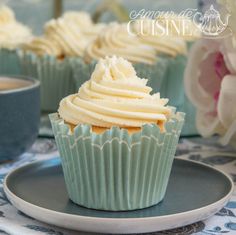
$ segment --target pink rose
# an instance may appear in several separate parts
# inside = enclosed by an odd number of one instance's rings
[[[230,142],[236,143],[236,46],[231,38],[221,40],[216,40],[202,39],[195,43],[189,56],[189,59],[185,73],[185,85],[186,93],[189,98],[196,107],[197,111],[196,124],[200,134],[205,137],[208,137],[215,134],[221,135],[221,144],[227,144]]]

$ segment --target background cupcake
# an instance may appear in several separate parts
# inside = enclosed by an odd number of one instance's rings
[[[187,113],[185,123],[182,131],[182,135],[194,135],[198,133],[196,129],[195,122],[196,111],[194,107],[188,99],[185,93],[183,79],[188,57],[188,53],[189,49],[195,40],[200,37],[200,31],[190,18],[172,13],[167,13],[164,15],[159,15],[156,19],[142,18],[133,22],[133,30],[141,39],[144,43],[155,48],[158,56],[162,58],[165,57],[168,62],[168,66],[161,84],[159,87],[154,83],[155,79],[150,79],[150,84],[154,89],[155,92],[160,91],[162,95],[169,98],[171,104],[181,111]]]
[[[74,92],[76,90],[72,76],[72,71],[70,63],[70,58],[73,57],[79,58],[83,57],[84,52],[87,45],[95,36],[98,31],[102,29],[103,25],[93,25],[89,15],[84,12],[67,12],[62,17],[55,20],[54,19],[47,22],[44,28],[44,33],[41,37],[37,37],[22,46],[22,50],[18,54],[20,58],[22,68],[24,74],[33,76],[37,78],[41,81],[41,107],[43,111],[55,111],[60,100],[67,95]],[[82,21],[88,27],[86,30],[82,28]]]
[[[198,25],[193,20],[195,19],[189,18],[192,16],[188,17],[184,12],[178,14],[171,12],[167,12],[163,15],[160,15],[156,18],[161,26],[165,28],[168,32],[169,36],[180,38],[184,40],[187,44],[188,49],[190,49],[192,45],[195,41],[201,37],[201,31]]]
[[[2,5],[1,7],[0,5],[0,73],[3,74],[21,74],[21,72],[18,58],[16,52],[17,48],[23,43],[27,42],[28,41],[32,38],[32,35],[30,29],[20,23],[16,21],[14,13],[11,9],[6,6]]]
[[[60,152],[65,180],[69,196],[73,202],[90,208],[106,210],[130,210],[148,207],[161,201],[164,197],[178,140],[184,119],[184,113],[176,113],[167,105],[168,99],[161,99],[159,93],[150,95],[152,89],[146,85],[147,80],[138,78],[132,64],[122,58],[113,57],[99,60],[90,80],[82,85],[78,93],[67,97],[60,102],[59,114],[51,114],[50,117],[58,148]]]

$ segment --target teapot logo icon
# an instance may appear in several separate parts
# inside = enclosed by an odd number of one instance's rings
[[[196,13],[194,17],[194,21],[196,25],[203,34],[205,36],[212,37],[221,35],[227,28],[230,15],[231,14],[226,14],[224,21],[224,23],[222,20],[219,12],[215,9],[213,5],[211,5],[209,9],[203,14],[199,12]],[[197,21],[197,16],[199,17]]]

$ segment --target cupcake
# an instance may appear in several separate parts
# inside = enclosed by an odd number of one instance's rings
[[[70,63],[70,58],[75,57],[81,59],[88,44],[102,28],[104,25],[98,25],[93,24],[88,14],[81,12],[66,12],[61,18],[48,21],[44,28],[44,33],[42,36],[33,38],[31,41],[22,45],[22,49],[18,54],[20,58],[21,64],[24,74],[30,75],[38,78],[41,82],[41,107],[43,111],[55,111],[60,100],[67,95],[72,93],[76,90],[74,82],[72,78],[72,69]],[[82,22],[89,27],[85,30],[82,25]]]
[[[50,118],[57,145],[60,153],[65,181],[69,197],[76,204],[89,208],[116,211],[134,210],[148,207],[159,203],[164,197],[180,133],[184,120],[184,114],[175,112],[174,108],[167,106],[168,99],[161,99],[159,93],[151,95],[152,89],[147,85],[147,80],[138,77],[131,63],[120,57],[113,56],[100,59],[96,66],[91,78],[82,85],[77,93],[66,97],[60,102],[58,113],[50,114]]]
[[[6,6],[2,5],[4,6],[0,6],[0,73],[3,74],[19,74],[21,73],[19,61],[16,52],[17,48],[23,43],[29,41],[32,37],[31,31],[27,27],[16,21],[14,13],[11,9]]]

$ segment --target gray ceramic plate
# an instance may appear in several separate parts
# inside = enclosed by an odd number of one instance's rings
[[[78,206],[72,203],[69,199],[66,190],[59,158],[50,160],[35,162],[19,168],[11,172],[6,178],[4,184],[4,188],[7,196],[15,207],[27,214],[39,220],[52,224],[71,229],[105,233],[127,233],[148,232],[174,228],[186,225],[206,218],[214,214],[222,208],[230,198],[233,191],[233,182],[227,175],[209,166],[191,161],[175,159],[165,199],[160,204],[146,209],[126,212],[109,212],[93,210]]]

